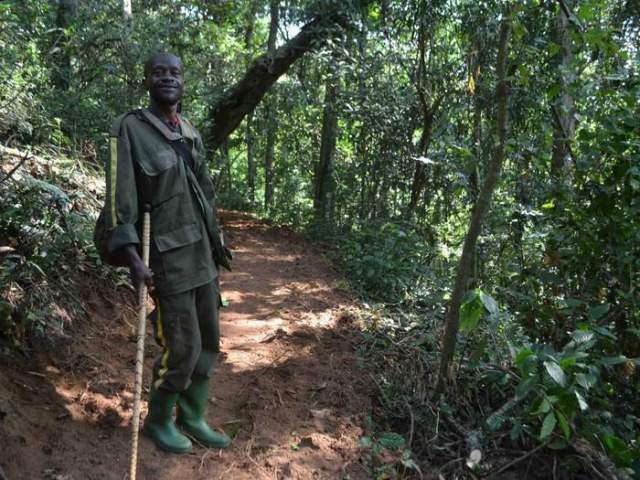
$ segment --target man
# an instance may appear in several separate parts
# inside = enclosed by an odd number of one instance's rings
[[[115,121],[110,133],[110,156],[106,170],[107,190],[106,221],[110,234],[108,248],[129,266],[132,282],[138,290],[144,281],[150,288],[157,307],[151,315],[157,341],[164,350],[154,365],[149,398],[149,409],[143,431],[161,450],[177,453],[191,452],[192,442],[182,432],[207,447],[225,448],[230,444],[229,437],[210,428],[204,418],[209,396],[209,383],[219,351],[219,331],[218,312],[220,301],[217,265],[229,266],[230,252],[223,246],[215,215],[214,192],[200,135],[177,111],[184,89],[182,61],[170,53],[154,54],[146,63],[144,84],[150,96],[150,108],[126,113]],[[140,257],[140,234],[143,209],[150,209],[151,221],[150,269],[146,267]],[[172,419],[176,406],[176,422]]]

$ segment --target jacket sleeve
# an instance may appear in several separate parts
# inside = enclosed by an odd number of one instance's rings
[[[126,128],[121,122],[117,121],[110,133],[109,142],[109,154],[106,166],[106,190],[107,226],[110,232],[108,247],[109,251],[113,252],[129,244],[139,244],[140,242],[136,227],[138,220],[138,196],[131,150]]]
[[[201,188],[205,196],[215,215],[215,200],[216,202],[215,189],[210,174],[207,161],[206,160],[204,152],[204,146],[200,138],[196,136],[195,142],[195,146],[199,156],[200,160],[196,173],[196,177]]]

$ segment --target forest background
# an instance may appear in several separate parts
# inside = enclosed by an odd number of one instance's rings
[[[184,61],[187,90],[182,109],[204,136],[221,207],[249,212],[306,233],[329,247],[329,254],[370,309],[360,354],[374,372],[379,395],[371,435],[361,440],[370,453],[372,477],[383,478],[448,460],[446,448],[427,448],[443,417],[473,451],[489,444],[562,452],[567,471],[578,471],[604,454],[599,470],[625,476],[640,475],[639,412],[640,302],[640,80],[640,5],[632,0],[531,0],[520,2],[451,0],[311,1],[26,0],[0,2],[0,138],[3,142],[0,215],[0,328],[8,348],[27,348],[29,338],[56,328],[56,315],[44,301],[12,294],[16,285],[46,285],[46,279],[89,259],[98,271],[99,262],[90,237],[100,202],[100,181],[110,123],[121,113],[145,104],[141,64],[158,49],[174,52]],[[401,451],[401,458],[390,462],[382,450]],[[80,173],[96,178],[94,185],[75,181]],[[471,456],[469,471],[482,468]]]

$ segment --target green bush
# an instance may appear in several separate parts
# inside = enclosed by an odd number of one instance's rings
[[[421,235],[416,232],[415,228],[407,224],[390,222],[372,222],[358,226],[349,233],[337,239],[337,254],[354,285],[365,293],[383,301],[396,302],[407,297],[416,291],[426,273],[426,267],[431,257],[430,247]]]

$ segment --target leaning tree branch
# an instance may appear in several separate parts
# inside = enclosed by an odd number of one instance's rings
[[[347,27],[347,20],[344,14],[333,12],[319,15],[313,20],[305,25],[297,35],[272,53],[266,53],[255,59],[242,78],[225,92],[214,108],[212,114],[214,126],[212,136],[207,139],[210,147],[215,150],[221,146],[238,126],[246,115],[255,109],[266,93],[279,77],[286,73],[292,64],[306,53],[332,36],[342,29]]]

